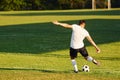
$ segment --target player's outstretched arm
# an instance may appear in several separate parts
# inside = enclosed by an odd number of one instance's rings
[[[59,25],[65,28],[72,28],[72,25],[70,25],[66,23],[63,23],[56,21],[51,22],[56,25]]]
[[[88,36],[86,37],[89,42],[96,48],[97,53],[100,53],[101,50],[100,50],[91,37],[92,36]]]

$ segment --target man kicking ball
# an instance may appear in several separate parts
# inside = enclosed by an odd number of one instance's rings
[[[95,43],[88,32],[85,28],[85,24],[86,24],[84,20],[80,20],[79,23],[80,24],[75,24],[71,25],[66,23],[62,23],[57,21],[53,21],[53,24],[61,26],[65,28],[69,28],[72,29],[72,33],[70,45],[70,57],[74,68],[74,72],[77,73],[78,71],[77,64],[75,59],[77,56],[78,51],[85,59],[92,62],[97,65],[99,65],[99,61],[98,63],[95,59],[88,55],[88,53],[84,45],[83,41],[86,37],[87,39],[95,48],[98,54],[99,52],[100,54],[100,50]]]

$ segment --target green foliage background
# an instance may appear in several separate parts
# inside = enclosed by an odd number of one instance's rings
[[[92,0],[0,0],[0,10],[3,11],[18,10],[51,10],[55,9],[53,10],[58,9],[80,9],[87,8],[91,8],[92,4]],[[120,0],[111,0],[112,8],[115,8],[120,7]],[[102,2],[99,2],[97,7],[100,8],[106,8],[106,5],[105,0],[99,0]]]

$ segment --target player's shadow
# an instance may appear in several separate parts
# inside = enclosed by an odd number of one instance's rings
[[[26,24],[16,25],[0,26],[0,52],[15,53],[22,53],[39,54],[54,51],[62,50],[67,49],[69,49],[70,38],[71,36],[71,31],[70,29],[66,29],[61,27],[58,27],[49,22],[50,23],[42,23]],[[120,36],[120,20],[116,19],[92,19],[90,20],[86,20],[86,28],[89,32],[93,38],[96,43],[99,44],[104,44],[113,42],[117,42],[120,41],[119,34]],[[76,23],[78,22],[74,20],[72,21],[66,21],[66,22],[71,24]],[[88,41],[85,40],[85,45],[89,46],[90,45]],[[119,48],[119,45],[118,46]]]

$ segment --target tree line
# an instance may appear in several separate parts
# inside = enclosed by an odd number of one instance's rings
[[[87,9],[92,8],[92,0],[0,0],[0,11],[4,11],[17,10],[54,10],[58,9],[56,10],[71,9]],[[106,8],[107,6],[106,2],[108,1],[106,0],[95,0],[100,2],[97,3],[97,7],[100,8]],[[112,8],[115,8],[120,7],[120,0],[111,0]]]

